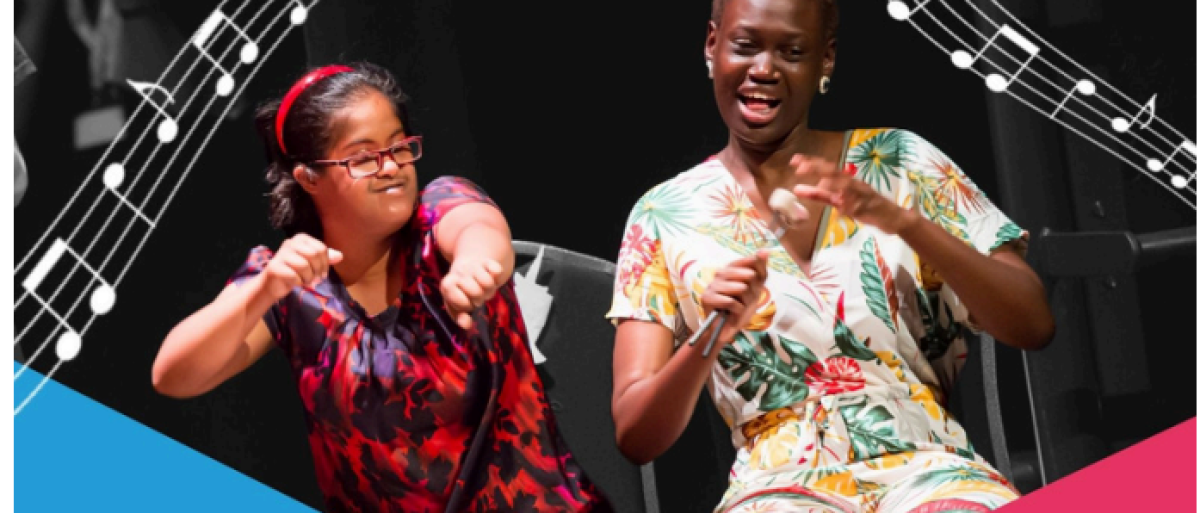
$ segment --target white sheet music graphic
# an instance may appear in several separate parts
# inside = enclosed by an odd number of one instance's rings
[[[902,0],[889,0],[887,8],[889,13],[895,20],[902,21],[909,19],[914,14],[918,12],[926,6],[931,0],[923,0],[914,7],[910,9],[906,3]]]
[[[223,23],[229,26],[246,41],[240,52],[240,58],[242,62],[248,64],[254,62],[258,55],[258,48],[256,42],[244,33],[239,26],[231,21],[225,14],[218,9],[211,14],[202,25],[192,40],[193,46],[217,68],[223,72],[223,76],[217,83],[216,91],[219,96],[228,96],[232,91],[235,85],[235,81],[230,72],[221,65],[219,60],[212,57],[205,48],[207,44],[219,25]]]
[[[22,256],[14,272],[15,281],[23,285],[13,311],[19,333],[13,343],[29,338],[39,344],[13,377],[15,382],[52,344],[58,360],[26,397],[20,398],[13,415],[18,415],[66,362],[76,357],[96,320],[116,307],[119,286],[214,133],[242,91],[293,28],[304,22],[317,2],[227,0],[203,22],[193,37],[179,50],[158,79],[152,82],[127,81],[143,98],[83,182],[27,254]],[[189,87],[189,80],[215,84],[215,89]],[[222,66],[234,51],[240,58]],[[172,104],[170,115],[163,106]],[[260,44],[267,49],[260,56]]]
[[[1143,129],[1148,127],[1150,122],[1155,118],[1155,101],[1158,95],[1154,95],[1149,100],[1133,117],[1133,122],[1137,122],[1137,119],[1141,116],[1143,112],[1148,112],[1150,116],[1141,124]],[[1130,129],[1132,125],[1131,121],[1122,117],[1115,117],[1112,121],[1112,128],[1118,132],[1126,132]]]
[[[174,118],[167,113],[164,109],[150,98],[148,91],[155,90],[161,91],[167,98],[166,103],[172,103],[173,99],[169,91],[156,84],[152,83],[138,82],[130,79],[126,79],[132,88],[157,110],[165,118],[159,123],[157,134],[160,141],[165,142],[172,142],[178,133],[178,125]]]
[[[1194,141],[1155,115],[1157,94],[1144,102],[1134,100],[1070,58],[1027,27],[996,0],[954,0],[920,1],[911,10],[903,0],[887,0],[887,12],[894,19],[906,22],[952,59],[953,64],[982,78],[991,91],[1004,93],[1109,153],[1150,178],[1194,209],[1196,205],[1195,175],[1197,158]],[[978,3],[986,3],[1003,14],[998,20]],[[960,10],[971,10],[979,25],[963,16]],[[974,67],[978,61],[995,70],[984,72]]]
[[[1026,38],[1018,33],[1009,26],[1004,25],[988,40],[986,44],[977,51],[974,56],[963,50],[954,51],[951,56],[953,63],[958,67],[963,69],[971,67],[988,48],[994,44],[999,36],[1011,41],[1029,54],[1020,67],[1007,78],[997,72],[987,75],[986,84],[993,92],[1003,92],[1008,86],[1034,59],[1041,50]]]
[[[1050,117],[1054,117],[1067,103],[1074,93],[1077,91],[1084,96],[1090,96],[1094,94],[1096,89],[1095,84],[1089,80],[1083,79],[1078,81],[1068,94],[1050,115]]]

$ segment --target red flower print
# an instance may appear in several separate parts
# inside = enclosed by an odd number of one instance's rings
[[[866,385],[860,366],[854,359],[846,357],[835,357],[809,365],[805,373],[805,382],[816,395],[832,395],[860,390]]]
[[[621,246],[619,254],[618,282],[622,288],[638,280],[652,261],[660,243],[647,236],[640,225],[634,224],[629,230]]]

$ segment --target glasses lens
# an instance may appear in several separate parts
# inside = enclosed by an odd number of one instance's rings
[[[362,154],[349,159],[348,164],[352,175],[356,177],[363,177],[374,173],[379,170],[378,159],[374,154]]]
[[[392,154],[397,164],[404,164],[412,162],[420,158],[421,154],[421,149],[420,142],[416,140],[412,140],[397,145],[392,148]]]

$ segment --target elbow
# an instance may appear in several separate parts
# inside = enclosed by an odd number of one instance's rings
[[[616,427],[616,441],[618,449],[627,460],[636,465],[641,466],[649,463],[659,456],[662,451],[658,451],[646,446],[643,439],[630,431],[632,431],[628,426],[624,426],[618,421]]]
[[[176,399],[187,399],[195,397],[199,394],[180,383],[180,380],[173,376],[168,366],[163,363],[161,359],[156,361],[152,369],[151,378],[152,386],[157,393],[164,396]]]
[[[1043,350],[1049,346],[1055,335],[1056,331],[1056,325],[1052,316],[1048,314],[1044,320],[1036,323],[1032,328],[1029,336],[1027,349],[1035,351]]]

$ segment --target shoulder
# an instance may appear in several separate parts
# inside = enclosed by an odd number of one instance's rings
[[[676,196],[680,199],[714,183],[726,175],[724,166],[718,160],[710,159],[653,186],[639,198],[638,205],[666,196]]]

